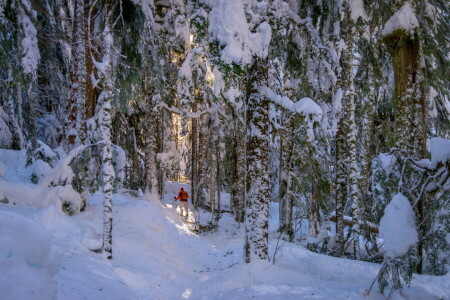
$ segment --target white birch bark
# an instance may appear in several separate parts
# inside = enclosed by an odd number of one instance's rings
[[[111,62],[112,56],[113,38],[109,24],[108,15],[105,19],[105,27],[103,32],[104,36],[104,49],[103,64],[104,68],[103,89],[99,98],[102,108],[100,111],[100,129],[103,143],[102,156],[102,171],[104,200],[103,203],[103,250],[106,254],[108,259],[112,259],[112,228],[113,224],[112,207],[113,184],[115,176],[112,164],[111,122],[111,101],[113,84],[112,81],[112,67]]]

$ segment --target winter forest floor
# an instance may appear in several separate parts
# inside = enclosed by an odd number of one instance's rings
[[[119,194],[114,196],[114,227],[113,232],[114,260],[108,261],[100,254],[94,253],[85,248],[88,228],[101,232],[102,220],[101,193],[91,197],[91,206],[80,215],[69,217],[60,213],[52,206],[40,209],[0,204],[0,210],[12,212],[41,223],[52,235],[52,240],[60,257],[60,266],[55,278],[57,282],[57,299],[385,299],[375,289],[368,298],[363,295],[379,271],[380,265],[325,256],[313,253],[296,244],[284,243],[277,254],[275,265],[268,263],[246,264],[242,262],[243,252],[243,228],[238,228],[228,214],[224,214],[219,224],[219,230],[214,233],[196,235],[181,221],[171,200],[172,194],[166,194],[166,204],[154,203]],[[449,275],[445,277],[415,276],[411,286],[404,291],[408,299],[449,299],[450,279]],[[277,240],[272,238],[270,244],[272,257]],[[274,205],[271,210],[272,218],[276,216],[277,209]]]
[[[294,299],[385,299],[375,287],[369,296],[364,295],[378,273],[381,265],[332,257],[311,252],[300,245],[279,241],[277,232],[278,206],[273,202],[270,212],[270,258],[276,253],[276,264],[259,262],[249,264],[243,263],[244,228],[237,225],[228,213],[222,214],[217,232],[194,234],[178,215],[172,198],[182,185],[177,183],[166,183],[166,195],[162,203],[119,193],[114,196],[113,219],[113,260],[108,260],[101,254],[89,251],[101,242],[103,194],[99,193],[91,196],[87,210],[70,218],[53,205],[44,205],[39,208],[21,204],[14,205],[0,203],[0,299],[49,299],[54,298],[63,300],[82,299]],[[409,288],[404,289],[405,299],[450,299],[450,274],[443,277],[416,275]],[[40,196],[24,191],[34,185],[27,181],[26,170],[14,169],[10,163],[19,165],[19,160],[4,161],[0,188],[9,182],[28,199],[25,203]],[[209,212],[200,211],[200,222],[205,224],[212,218]],[[51,256],[45,253],[46,246],[51,249]],[[226,204],[227,194],[222,196]]]

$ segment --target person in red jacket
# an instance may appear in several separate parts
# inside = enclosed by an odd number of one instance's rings
[[[178,192],[178,197],[174,198],[175,201],[180,200],[180,212],[179,212],[182,217],[185,218],[188,216],[188,201],[189,197],[188,193],[183,189],[185,188],[181,188],[179,194]]]

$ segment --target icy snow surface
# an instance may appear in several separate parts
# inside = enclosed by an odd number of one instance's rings
[[[415,223],[414,213],[408,199],[401,193],[395,195],[391,201],[385,209],[385,213],[380,222],[380,236],[384,241],[384,248],[386,256],[393,258],[406,254],[410,247],[414,246],[418,241],[418,236]]]
[[[406,2],[386,23],[384,27],[382,32],[382,36],[386,36],[393,33],[394,31],[399,29],[403,29],[407,32],[411,32],[411,31],[419,26],[419,23],[415,14],[414,9],[409,2]]]

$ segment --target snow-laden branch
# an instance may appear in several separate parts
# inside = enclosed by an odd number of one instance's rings
[[[307,97],[303,98],[296,102],[294,102],[286,96],[279,95],[274,92],[268,87],[265,86],[260,88],[260,93],[268,98],[272,102],[284,108],[285,109],[294,113],[297,113],[303,116],[307,116],[309,115],[318,117],[323,115],[323,112],[320,106],[314,101],[310,98]]]

